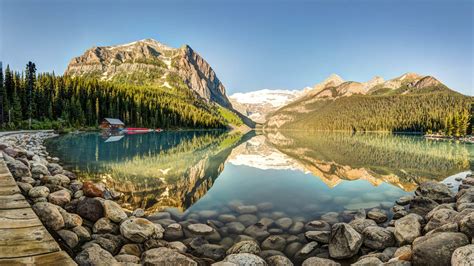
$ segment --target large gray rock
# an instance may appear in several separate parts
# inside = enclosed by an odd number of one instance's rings
[[[108,233],[117,234],[119,231],[119,226],[108,219],[109,218],[103,217],[95,222],[92,229],[93,233],[98,234],[104,234]]]
[[[165,228],[164,235],[164,239],[168,241],[174,241],[183,238],[184,235],[182,227],[179,223],[174,223],[169,225]]]
[[[373,220],[377,223],[382,223],[386,221],[387,220],[387,216],[386,212],[380,209],[376,208],[375,208],[371,210],[367,213],[367,216],[368,218]]]
[[[44,186],[38,186],[31,188],[28,192],[28,196],[32,198],[48,197],[46,196],[48,196],[50,192],[49,188],[48,188]]]
[[[329,231],[308,231],[305,233],[305,237],[309,240],[312,241],[316,241],[320,243],[328,244],[329,242],[331,232]]]
[[[362,258],[356,262],[350,265],[353,266],[379,266],[383,264],[381,260],[376,257],[366,257]]]
[[[344,223],[337,223],[332,226],[331,234],[329,242],[329,253],[332,258],[340,259],[347,258],[351,257],[357,253],[362,244],[363,240],[362,236],[348,224]]]
[[[431,199],[439,203],[450,202],[454,200],[454,194],[449,188],[446,184],[441,183],[434,181],[426,181],[428,182],[424,182],[419,185],[415,192],[416,195],[426,197]]]
[[[379,250],[387,248],[395,245],[395,239],[393,234],[391,230],[377,226],[371,226],[366,228],[365,228],[363,232],[364,240],[364,245],[372,249]]]
[[[470,244],[472,245],[469,245],[457,248],[453,253],[453,254],[451,258],[451,262],[452,266],[472,266],[474,263],[474,244]]]
[[[120,265],[116,259],[109,252],[102,248],[97,244],[92,244],[82,251],[75,257],[75,261],[80,265],[89,265],[106,266],[111,265],[116,266]]]
[[[396,220],[394,234],[395,238],[400,246],[402,245],[411,244],[415,239],[421,235],[421,225],[419,221],[419,217],[415,214],[410,214],[403,217],[398,220]]]
[[[44,202],[40,202],[33,205],[33,209],[45,226],[51,229],[56,231],[61,229],[64,228],[65,224],[63,217],[58,209],[59,208],[55,205],[50,203]]]
[[[435,229],[441,226],[451,222],[454,217],[459,213],[451,209],[438,209],[438,210],[432,213],[428,213],[431,214],[428,222],[425,226],[424,229],[425,233]]]
[[[69,230],[64,229],[62,230],[57,231],[58,234],[61,238],[66,244],[69,248],[73,248],[76,247],[79,242],[79,240],[78,236],[74,232]]]
[[[427,265],[434,266],[438,265],[442,266],[450,264],[452,255],[454,251],[458,248],[469,244],[469,240],[465,235],[461,233],[443,232],[421,237],[414,241],[413,246],[413,258],[412,262],[416,265]]]
[[[226,253],[228,254],[247,253],[256,254],[260,253],[261,250],[257,242],[252,240],[245,240],[236,243],[230,248],[228,249]]]
[[[164,265],[174,265],[193,266],[197,266],[198,263],[184,255],[172,249],[164,247],[149,249],[142,254],[142,264],[147,266]]]
[[[20,161],[13,158],[5,154],[4,155],[4,159],[12,175],[15,179],[19,179],[23,177],[31,177],[31,173],[30,172],[29,167]]]
[[[33,163],[31,167],[31,171],[32,177],[36,179],[40,179],[44,176],[49,176],[50,174],[50,173],[47,167],[44,165],[40,163]]]
[[[48,195],[48,201],[53,204],[63,207],[68,203],[71,201],[71,195],[69,191],[65,189],[64,189],[57,191],[53,192]]]
[[[123,220],[127,218],[126,214],[120,206],[115,202],[110,200],[106,200],[102,202],[105,216],[106,217],[112,221],[118,223],[122,222]]]
[[[138,218],[132,217],[123,221],[120,226],[120,231],[122,235],[127,239],[133,242],[138,243],[142,243],[146,240],[152,237],[158,238],[162,238],[164,230],[160,225],[154,224],[148,220],[143,218]]]
[[[233,263],[234,265],[245,266],[253,265],[258,266],[265,266],[268,264],[263,259],[256,255],[248,253],[240,253],[238,254],[231,254],[226,257],[222,262]]]

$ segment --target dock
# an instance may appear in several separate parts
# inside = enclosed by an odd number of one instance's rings
[[[64,266],[77,265],[73,260],[66,252],[61,250],[60,246],[47,230],[33,210],[28,202],[22,194],[14,179],[5,163],[2,152],[0,152],[0,265],[59,265]]]

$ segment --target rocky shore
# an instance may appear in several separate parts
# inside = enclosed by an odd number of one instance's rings
[[[0,137],[0,149],[4,154],[5,161],[20,188],[43,223],[79,265],[288,265],[474,265],[474,178],[471,174],[463,178],[456,194],[445,184],[430,181],[419,185],[414,195],[402,197],[392,206],[390,215],[381,209],[365,209],[324,214],[317,220],[307,221],[302,218],[293,218],[272,210],[272,204],[245,205],[240,202],[231,202],[226,213],[209,210],[187,215],[170,208],[147,216],[143,210],[126,211],[115,202],[121,195],[99,183],[77,180],[75,174],[66,170],[59,164],[59,158],[50,157],[42,143],[46,138],[53,137],[53,133],[14,134]]]

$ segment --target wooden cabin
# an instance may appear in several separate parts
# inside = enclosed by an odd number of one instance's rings
[[[101,130],[102,129],[113,130],[123,129],[125,126],[125,125],[120,119],[112,118],[104,118],[100,125]]]

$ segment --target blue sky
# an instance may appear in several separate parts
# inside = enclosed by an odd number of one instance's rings
[[[335,72],[347,80],[365,81],[377,74],[387,79],[409,72],[433,75],[452,88],[465,94],[474,95],[474,43],[474,0],[435,1],[417,0],[403,1],[381,0],[269,1],[178,1],[91,1],[51,0],[36,1],[16,0],[0,0],[0,60],[17,70],[22,70],[29,59],[36,63],[39,71],[53,71],[63,73],[70,59],[81,54],[92,46],[120,44],[146,38],[153,38],[169,45],[177,47],[187,43],[209,62],[230,93],[268,88],[273,89],[297,89],[313,85]]]

